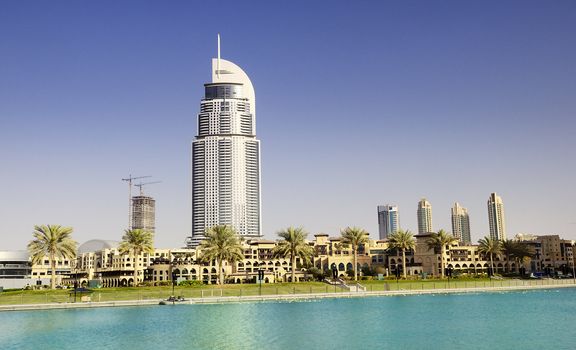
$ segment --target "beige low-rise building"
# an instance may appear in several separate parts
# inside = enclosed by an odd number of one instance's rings
[[[137,268],[137,283],[163,284],[172,282],[174,278],[179,282],[187,280],[215,284],[219,276],[215,262],[202,262],[200,248],[156,249],[151,254],[143,253],[135,258],[129,254],[119,254],[118,242],[94,240],[80,246],[77,260],[59,262],[59,275],[69,273],[69,278],[63,282],[71,284],[76,281],[84,285],[91,281],[105,287],[129,286],[134,284],[134,269]],[[444,254],[428,246],[429,233],[414,235],[416,243],[415,249],[406,252],[406,273],[409,278],[420,278],[428,276],[440,276],[442,264],[454,274],[485,274],[491,271],[490,257],[480,252],[478,245],[462,245],[455,243],[445,248]],[[535,253],[531,259],[506,261],[506,254],[494,255],[494,273],[531,273],[542,271],[552,274],[565,274],[574,269],[573,241],[563,240],[556,235],[524,237],[518,241],[529,246]],[[274,257],[273,250],[278,242],[260,239],[243,242],[244,259],[233,263],[224,262],[222,267],[227,283],[255,283],[261,270],[264,275],[262,283],[289,282],[292,278],[290,259]],[[347,278],[353,269],[353,249],[343,243],[341,237],[331,237],[327,234],[319,233],[308,244],[315,250],[309,267],[297,258],[295,276],[296,281],[313,279],[311,267],[324,271],[325,276],[332,276],[334,269],[338,277]],[[357,268],[361,277],[364,272],[392,277],[402,264],[402,252],[389,248],[387,240],[371,240],[357,248]],[[49,264],[45,261],[31,269],[33,276],[46,276],[49,272]]]

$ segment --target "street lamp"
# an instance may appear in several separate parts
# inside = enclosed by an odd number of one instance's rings
[[[446,274],[448,278],[448,286],[450,289],[450,279],[452,276],[453,268],[450,266],[449,265],[446,269]]]
[[[171,298],[173,302],[173,305],[175,302],[175,286],[177,282],[177,275],[175,271],[174,272],[174,268],[177,264],[177,262],[175,260],[170,263],[171,280],[172,288],[172,294]]]
[[[397,263],[395,270],[395,274],[397,283],[397,285],[402,272],[402,265],[398,264]]]
[[[259,289],[259,295],[262,295],[262,282],[264,278],[264,269],[260,268],[258,271]]]
[[[75,304],[77,300],[77,296],[78,280],[78,270],[79,269],[75,268],[75,272],[74,287],[74,300]]]

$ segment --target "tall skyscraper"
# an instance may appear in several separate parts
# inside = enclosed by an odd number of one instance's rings
[[[155,201],[152,197],[142,195],[138,196],[132,196],[132,229],[141,229],[153,233],[155,232]]]
[[[256,139],[255,120],[255,94],[253,86],[248,76],[240,67],[229,61],[220,58],[220,39],[218,36],[218,58],[212,59],[212,82],[205,84],[205,97],[201,101],[198,117],[198,133],[192,144],[192,237],[188,240],[187,245],[196,246],[204,237],[205,230],[216,225],[231,225],[241,237],[261,237],[260,155],[260,141]]]
[[[461,206],[457,201],[451,209],[452,232],[454,237],[458,239],[460,243],[465,244],[471,244],[471,237],[469,217],[467,209]]]
[[[502,199],[495,193],[491,193],[491,194],[487,203],[489,217],[490,235],[491,239],[505,240],[506,238],[505,220],[504,215],[504,209]]]
[[[432,207],[429,201],[423,198],[419,201],[417,210],[418,228],[418,234],[422,234],[430,232],[433,232],[432,225]]]
[[[379,239],[385,239],[391,234],[396,231],[400,229],[399,220],[398,208],[394,205],[380,205],[377,207],[378,213],[379,235]]]

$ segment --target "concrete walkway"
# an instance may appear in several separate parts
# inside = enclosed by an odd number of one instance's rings
[[[293,294],[268,295],[240,296],[219,297],[221,296],[195,298],[180,302],[176,302],[176,304],[210,304],[252,302],[287,301],[312,300],[330,298],[349,298],[383,296],[394,296],[444,294],[491,292],[530,290],[552,289],[565,288],[574,288],[576,285],[572,284],[561,284],[559,285],[537,285],[490,287],[456,288],[450,289],[433,289],[411,290],[345,292],[329,293]],[[113,301],[103,302],[54,303],[46,304],[1,305],[0,306],[0,311],[15,311],[61,309],[96,308],[101,307],[120,307],[154,305],[158,305],[162,299],[151,299],[149,300]],[[168,301],[166,305],[172,305]]]

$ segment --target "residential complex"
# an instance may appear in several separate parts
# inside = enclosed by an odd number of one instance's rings
[[[452,232],[453,236],[457,238],[461,244],[471,244],[470,222],[468,213],[466,208],[462,207],[457,201],[451,209],[451,214]]]
[[[378,213],[379,239],[385,239],[391,234],[396,231],[400,229],[398,207],[394,205],[379,205],[377,208]]]
[[[208,263],[200,261],[201,251],[198,247],[177,249],[156,249],[152,254],[142,253],[138,258],[140,263],[136,265],[146,284],[159,284],[171,280],[173,275],[178,281],[189,280],[196,280],[214,284],[218,275],[217,266],[214,262]],[[440,259],[444,259],[445,266],[460,274],[487,274],[490,266],[489,256],[480,252],[477,245],[454,243],[443,255],[428,246],[427,240],[431,234],[415,235],[416,249],[406,253],[407,270],[408,276],[440,276]],[[552,275],[571,273],[574,265],[573,245],[575,241],[564,240],[556,235],[549,235],[526,238],[517,238],[518,242],[530,246],[533,253],[533,258],[518,261],[513,258],[506,260],[506,254],[501,254],[494,257],[494,271],[498,274],[519,272],[522,268],[526,274],[544,272]],[[231,264],[225,263],[223,269],[229,283],[254,283],[259,270],[265,270],[265,283],[284,282],[291,281],[291,268],[289,258],[274,258],[272,252],[277,242],[259,239],[243,241],[244,260]],[[102,246],[100,250],[79,254],[75,269],[77,278],[85,283],[97,278],[103,286],[127,286],[133,283],[134,262],[130,256],[119,254],[118,249],[106,241],[101,241]],[[331,237],[327,234],[316,234],[308,244],[315,250],[310,265],[324,271],[330,271],[335,268],[341,277],[346,276],[348,271],[353,269],[353,255],[351,247],[343,245],[340,237]],[[400,251],[389,250],[387,240],[370,240],[369,243],[360,246],[358,252],[358,269],[378,271],[384,275],[392,276],[401,263],[402,255]],[[296,280],[310,279],[309,267],[297,259]]]
[[[418,234],[422,234],[426,233],[433,232],[432,223],[432,207],[429,201],[422,197],[418,204],[417,212],[418,230]]]
[[[135,258],[129,254],[122,254],[118,249],[118,241],[92,240],[80,245],[76,260],[57,260],[57,283],[72,285],[76,282],[85,285],[108,287],[117,287],[134,285],[134,268],[145,284],[157,285],[170,282],[173,277],[179,281],[194,280],[215,284],[218,275],[217,266],[214,261],[205,263],[198,258],[202,255],[201,248],[156,249],[151,253],[142,253]],[[574,267],[574,241],[561,239],[558,235],[517,235],[514,240],[530,248],[533,257],[518,260],[511,256],[509,262],[505,253],[494,256],[494,271],[499,274],[518,273],[559,276],[572,274]],[[413,277],[440,276],[441,260],[457,274],[487,274],[490,267],[489,257],[480,252],[477,245],[454,243],[442,254],[429,247],[427,243],[430,233],[415,235],[416,248],[406,252],[407,275]],[[228,283],[254,283],[259,270],[264,270],[264,283],[284,282],[291,281],[291,267],[289,258],[275,258],[272,252],[277,243],[269,240],[255,239],[242,241],[244,259],[232,264],[226,263],[222,266]],[[353,267],[353,248],[342,244],[341,237],[331,237],[327,234],[317,234],[308,243],[315,251],[309,267],[297,258],[296,281],[311,279],[311,266],[323,271],[337,270],[339,277],[345,277]],[[14,281],[19,281],[18,288],[37,283],[49,284],[51,272],[48,258],[43,259],[39,264],[31,264],[26,252],[0,252],[0,269],[6,274],[0,277],[0,287],[15,287]],[[401,251],[389,249],[387,240],[371,240],[358,248],[358,267],[360,271],[392,276],[402,263]]]
[[[204,236],[205,230],[216,225],[231,225],[241,237],[250,238],[261,237],[260,153],[260,142],[256,137],[256,127],[255,123],[256,107],[254,88],[247,74],[234,63],[220,58],[220,48],[218,48],[218,58],[212,59],[212,82],[205,84],[205,97],[201,102],[198,116],[197,135],[192,144],[192,235],[188,241],[190,247],[197,246]]]

